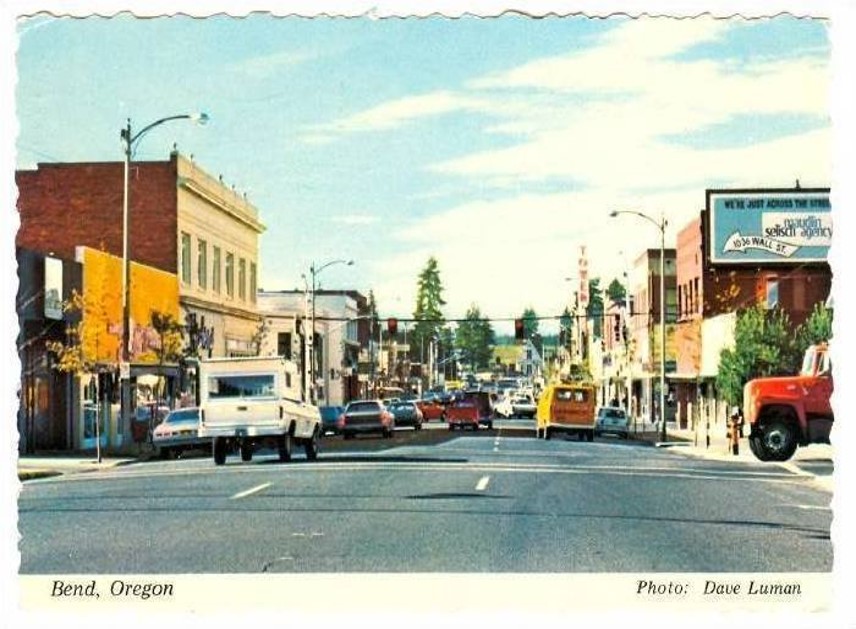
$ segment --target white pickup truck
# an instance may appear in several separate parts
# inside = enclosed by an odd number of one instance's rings
[[[218,358],[199,361],[197,374],[200,415],[199,436],[212,439],[213,458],[216,465],[224,465],[228,451],[239,450],[243,461],[250,461],[255,450],[262,445],[274,446],[278,451],[281,462],[290,460],[293,444],[303,445],[308,460],[317,459],[322,431],[320,414],[317,407],[301,399],[299,376],[295,364],[280,357],[253,357],[249,358]]]

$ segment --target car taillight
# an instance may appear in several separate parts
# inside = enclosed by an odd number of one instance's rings
[[[338,417],[336,421],[336,425],[339,427],[343,427],[345,424],[345,415],[343,414]]]

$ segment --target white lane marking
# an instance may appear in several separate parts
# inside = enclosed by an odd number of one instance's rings
[[[233,500],[240,499],[259,492],[269,487],[273,483],[267,482],[242,492],[237,493],[230,498]]]
[[[478,482],[475,488],[476,491],[484,491],[487,487],[490,480],[490,476],[483,476]]]
[[[798,509],[805,510],[831,511],[831,507],[827,506],[812,505],[790,504],[782,504],[781,507]]]

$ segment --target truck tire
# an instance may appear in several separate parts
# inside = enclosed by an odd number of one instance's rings
[[[277,440],[279,458],[280,462],[287,462],[291,460],[292,448],[293,441],[290,434],[286,433],[287,434],[280,435]]]
[[[544,429],[544,439],[546,440],[550,440],[552,436],[552,432],[550,427],[549,426]]]
[[[312,461],[317,460],[320,449],[320,443],[319,432],[316,428],[311,438],[305,441],[304,448],[307,460]]]
[[[253,444],[248,441],[242,441],[240,445],[240,452],[242,461],[246,462],[250,462],[252,460],[253,452]]]
[[[215,465],[220,466],[225,464],[227,451],[225,438],[220,437],[214,437],[212,446],[213,454],[213,458]]]
[[[586,438],[588,442],[593,442],[594,438],[594,432],[593,430],[589,430],[586,434]]]
[[[767,458],[761,460],[782,461],[787,461],[794,453],[797,447],[797,435],[792,423],[779,417],[777,417],[764,425],[761,429],[758,441],[761,451]]]
[[[768,455],[761,442],[761,438],[758,436],[749,436],[748,442],[751,450],[753,454],[758,460],[763,461],[769,461]]]

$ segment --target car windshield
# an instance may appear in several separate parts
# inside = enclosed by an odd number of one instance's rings
[[[405,402],[397,402],[390,405],[390,408],[397,410],[407,410],[413,408],[413,404]]]
[[[357,402],[355,403],[351,403],[347,408],[347,412],[379,411],[379,402]]]
[[[199,413],[198,409],[179,409],[171,412],[164,421],[170,423],[196,423],[199,419]]]
[[[606,409],[600,409],[600,417],[611,418],[625,418],[625,412],[620,409],[608,408]]]

